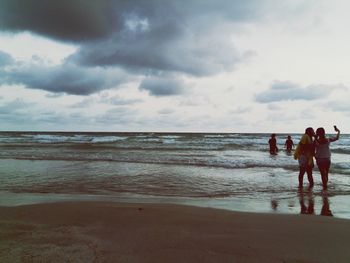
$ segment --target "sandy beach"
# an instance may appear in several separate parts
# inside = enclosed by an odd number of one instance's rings
[[[298,215],[283,215],[233,212],[224,210],[175,205],[114,203],[104,202],[60,202],[62,203],[41,204],[0,208],[0,262],[198,262],[349,262],[350,220],[318,216]]]

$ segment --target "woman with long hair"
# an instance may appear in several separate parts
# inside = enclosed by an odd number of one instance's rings
[[[337,133],[335,137],[329,138],[326,137],[325,130],[322,126],[316,130],[316,139],[314,143],[315,145],[315,154],[316,162],[320,172],[324,191],[325,190],[327,190],[328,179],[328,175],[331,163],[331,158],[330,143],[335,141],[339,139],[340,133],[340,131],[335,125],[334,128]]]
[[[309,188],[311,189],[313,187],[314,183],[313,179],[312,172],[314,165],[313,159],[314,155],[314,143],[313,139],[315,135],[315,133],[312,127],[308,127],[305,131],[305,134],[302,136],[294,153],[294,159],[298,160],[299,164],[299,174],[298,178],[299,182],[299,189],[303,189],[303,178],[306,171],[309,183]]]

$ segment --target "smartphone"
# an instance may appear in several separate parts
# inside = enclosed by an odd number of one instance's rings
[[[337,131],[338,130],[336,125],[334,125],[334,130]]]

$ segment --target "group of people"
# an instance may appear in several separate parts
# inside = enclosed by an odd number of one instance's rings
[[[276,134],[272,134],[270,139],[269,140],[270,154],[274,155],[277,154],[278,150],[276,136]],[[292,140],[290,135],[288,135],[284,145],[286,149],[286,150],[289,154],[292,150],[294,146],[294,144],[293,140]]]
[[[300,141],[297,146],[294,153],[294,159],[298,160],[299,164],[299,188],[303,188],[303,179],[306,172],[309,183],[309,187],[312,188],[314,184],[312,172],[313,172],[314,162],[314,158],[316,159],[316,163],[320,172],[322,181],[323,189],[326,190],[328,183],[328,175],[331,163],[331,158],[330,143],[335,141],[339,139],[340,134],[340,130],[335,126],[336,136],[330,138],[326,137],[325,129],[322,127],[318,128],[315,133],[313,128],[309,127],[305,130],[305,134],[301,137]],[[269,140],[270,152],[272,154],[277,154],[278,149],[277,145],[276,134],[272,134]],[[285,145],[287,152],[291,152],[294,146],[293,140],[288,135]]]

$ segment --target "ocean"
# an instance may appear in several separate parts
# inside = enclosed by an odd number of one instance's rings
[[[291,154],[283,150],[287,134],[276,134],[279,150],[278,155],[270,155],[268,147],[269,134],[250,134],[228,133],[223,134],[189,133],[95,133],[73,132],[0,132],[0,205],[7,206],[71,200],[96,200],[126,202],[150,202],[184,204],[240,211],[251,212],[327,215],[350,219],[350,135],[341,135],[340,140],[331,144],[332,164],[329,179],[329,190],[322,191],[321,179],[316,166],[314,169],[315,186],[311,191],[307,187],[307,179],[305,174],[303,191],[298,191],[298,164]],[[296,145],[302,134],[290,134]]]

